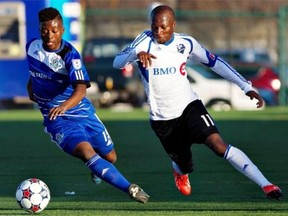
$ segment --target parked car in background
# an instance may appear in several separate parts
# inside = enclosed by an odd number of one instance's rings
[[[259,93],[265,101],[266,105],[271,106],[278,105],[279,103],[279,93],[281,85],[281,82],[279,78],[277,70],[272,66],[270,64],[258,63],[237,62],[233,62],[232,65],[240,74],[248,80],[252,82],[253,86],[257,89]]]
[[[265,49],[223,49],[221,50],[215,50],[214,53],[219,56],[223,59],[228,62],[244,77],[248,80],[252,82],[253,86],[258,89],[259,93],[263,98],[267,106],[273,106],[279,104],[279,93],[281,85],[277,70],[276,70],[274,65],[273,60],[269,52]]]
[[[273,60],[269,52],[265,49],[217,49],[219,50],[215,50],[214,53],[215,54],[219,56],[225,60],[230,63],[236,62],[255,63],[262,63],[266,64],[273,65]]]
[[[118,70],[113,67],[113,61],[116,55],[122,50],[129,44],[134,40],[131,38],[106,38],[99,38],[87,39],[84,43],[82,54],[83,61],[88,71],[90,78],[91,82],[95,82],[97,85],[99,97],[97,97],[97,101],[93,101],[95,105],[102,106],[109,106],[115,103],[121,102],[126,103],[130,103],[135,106],[140,106],[143,101],[143,95],[138,95],[141,94],[137,90],[139,87],[141,90],[141,85],[139,75],[137,71],[135,74],[134,65],[129,65],[122,70]]]
[[[187,77],[191,84],[191,86],[194,90],[199,96],[203,103],[206,107],[211,108],[216,111],[227,111],[232,109],[239,110],[256,110],[256,100],[250,100],[244,93],[237,85],[226,80],[215,72],[211,71],[211,69],[202,65],[197,65],[188,63],[186,66],[187,73]]]

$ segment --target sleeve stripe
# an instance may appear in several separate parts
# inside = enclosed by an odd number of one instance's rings
[[[135,39],[129,46],[129,48],[134,48],[138,45],[144,40],[146,39],[144,38],[150,37],[152,36],[152,32],[148,31],[146,31],[144,32]]]
[[[217,57],[217,60],[223,63],[226,67],[230,69],[230,71],[231,71],[242,80],[242,81],[247,83],[247,80],[237,71],[232,67],[225,61],[220,57]]]
[[[84,75],[82,70],[76,70],[75,73],[76,79],[79,80],[84,80]]]
[[[189,54],[191,54],[193,49],[193,44],[192,40],[191,40],[187,38],[184,37],[182,38],[190,43],[190,49]]]

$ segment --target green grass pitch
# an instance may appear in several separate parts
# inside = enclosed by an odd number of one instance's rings
[[[115,165],[130,181],[139,184],[151,196],[149,202],[145,205],[134,202],[124,193],[105,183],[98,185],[93,184],[90,178],[89,171],[81,161],[71,157],[60,151],[56,145],[50,141],[50,137],[43,132],[42,118],[37,110],[7,111],[0,111],[0,215],[27,215],[27,213],[20,209],[15,200],[16,188],[21,181],[28,178],[36,177],[44,181],[50,188],[52,198],[47,208],[38,215],[61,216],[96,216],[100,215],[131,216],[147,216],[151,215],[160,216],[190,215],[205,216],[238,216],[242,215],[281,216],[288,215],[288,204],[286,196],[282,201],[268,200],[259,187],[236,171],[224,160],[216,156],[203,145],[192,145],[195,170],[189,177],[194,191],[190,196],[182,196],[174,186],[171,164],[158,140],[150,128],[147,111],[135,110],[131,112],[115,112],[111,110],[99,109],[98,114],[108,129],[113,139],[118,156],[118,160]],[[288,191],[288,107],[283,107],[254,111],[211,112],[226,142],[233,144],[244,151],[260,169],[269,180],[281,187],[286,195]],[[75,191],[75,195],[65,195],[65,191]]]

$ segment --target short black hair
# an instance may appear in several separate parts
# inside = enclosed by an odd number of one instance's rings
[[[167,12],[169,12],[172,16],[174,20],[175,18],[175,13],[174,11],[170,6],[166,5],[160,5],[156,7],[151,11],[150,17],[152,21],[152,19],[153,17],[160,13]]]
[[[58,17],[62,22],[63,22],[63,21],[62,17],[60,13],[57,9],[52,7],[47,7],[49,8],[45,8],[39,11],[38,16],[39,22],[45,22],[51,20],[52,20]]]

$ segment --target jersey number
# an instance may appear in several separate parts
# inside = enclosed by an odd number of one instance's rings
[[[108,146],[112,144],[112,141],[110,136],[107,130],[105,129],[102,133],[103,136],[106,143],[106,146]]]
[[[204,121],[207,127],[210,127],[211,125],[214,126],[214,122],[213,121],[209,115],[210,114],[204,114],[206,115],[201,115],[201,117]]]

